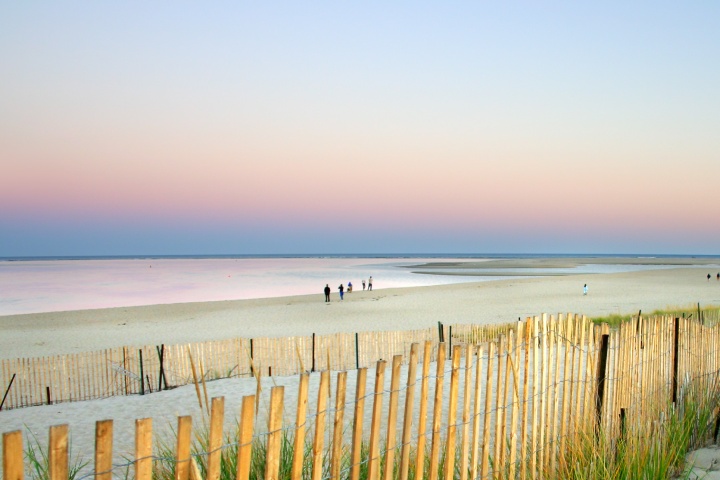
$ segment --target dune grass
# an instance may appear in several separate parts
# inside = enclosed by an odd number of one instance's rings
[[[643,317],[669,316],[690,319],[700,319],[711,325],[720,323],[720,306],[711,305],[699,307],[690,305],[685,307],[677,306],[669,306],[664,309],[658,309],[648,313],[642,312]],[[613,314],[606,316],[590,318],[593,322],[598,324],[605,323],[609,324],[611,328],[617,328],[621,324],[628,321],[637,316],[639,312],[624,314]]]

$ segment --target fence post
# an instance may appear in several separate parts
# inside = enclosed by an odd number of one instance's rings
[[[678,379],[679,351],[678,352],[679,344],[679,330],[680,320],[677,316],[674,320],[674,328],[673,351],[673,361],[672,384],[672,400],[674,406],[677,401]]]
[[[606,377],[607,359],[609,340],[609,334],[603,332],[601,339],[601,345],[597,373],[596,413],[596,434],[599,434],[602,421],[602,411]],[[607,325],[603,324],[603,331]]]
[[[7,397],[9,393],[11,387],[16,376],[16,373],[13,373],[13,374],[6,390],[2,400],[0,403],[0,411],[1,411]]]
[[[442,322],[438,321],[438,327],[439,339],[439,343],[444,343],[444,328]]]
[[[313,333],[312,336],[312,359],[311,372],[315,372],[315,333]]]
[[[46,387],[47,405],[51,405],[52,404],[51,397],[50,388],[51,387],[47,386]]]
[[[355,347],[356,365],[356,369],[360,369],[359,362],[359,336],[357,332],[355,334]]]
[[[251,337],[250,342],[250,372],[253,377],[255,375],[254,370],[254,347],[253,340]]]
[[[698,319],[704,327],[705,324],[703,316],[701,312],[700,304],[699,301],[697,305],[698,315]]]
[[[144,384],[145,382],[143,370],[143,362],[142,349],[138,349],[139,354],[139,358],[140,378],[140,383],[141,381],[140,390],[140,394],[143,395],[145,394],[145,389]]]
[[[167,383],[165,378],[164,367],[164,343],[159,347],[155,346],[158,353],[160,366],[159,369],[159,376],[158,391],[162,391],[163,380],[167,389]]]
[[[24,477],[23,448],[22,433],[19,429],[11,432],[3,433],[2,437],[3,471],[4,478],[8,480],[23,479]]]

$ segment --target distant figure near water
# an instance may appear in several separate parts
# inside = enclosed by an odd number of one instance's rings
[[[587,295],[588,291],[588,287],[586,283],[583,288],[583,295]]]
[[[352,292],[353,288],[352,282],[348,282],[347,287],[347,292],[350,293]]]
[[[372,291],[372,286],[373,280],[371,275],[368,280],[368,291]]]
[[[344,287],[343,284],[340,284],[338,288],[339,290],[340,299],[343,300],[344,291]]]
[[[325,302],[330,302],[330,296],[331,290],[328,283],[326,286],[324,289],[325,298]]]
[[[366,282],[364,278],[362,281],[362,289],[365,290],[366,288]]]

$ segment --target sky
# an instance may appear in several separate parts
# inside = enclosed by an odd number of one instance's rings
[[[563,253],[720,254],[720,3],[708,1],[508,2],[73,2],[62,0],[54,2],[0,2],[0,256],[364,253]]]

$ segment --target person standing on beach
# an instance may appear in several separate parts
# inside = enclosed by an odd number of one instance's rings
[[[344,291],[344,287],[343,284],[340,284],[338,288],[339,290],[340,299],[343,300]]]
[[[586,283],[583,288],[583,295],[587,295],[588,291],[588,287]]]
[[[372,284],[373,280],[371,275],[368,280],[368,291],[372,291]]]
[[[325,302],[330,302],[330,296],[331,290],[328,283],[326,286],[324,289],[325,298]]]
[[[364,278],[362,281],[362,286],[363,292],[366,288],[366,282]]]

